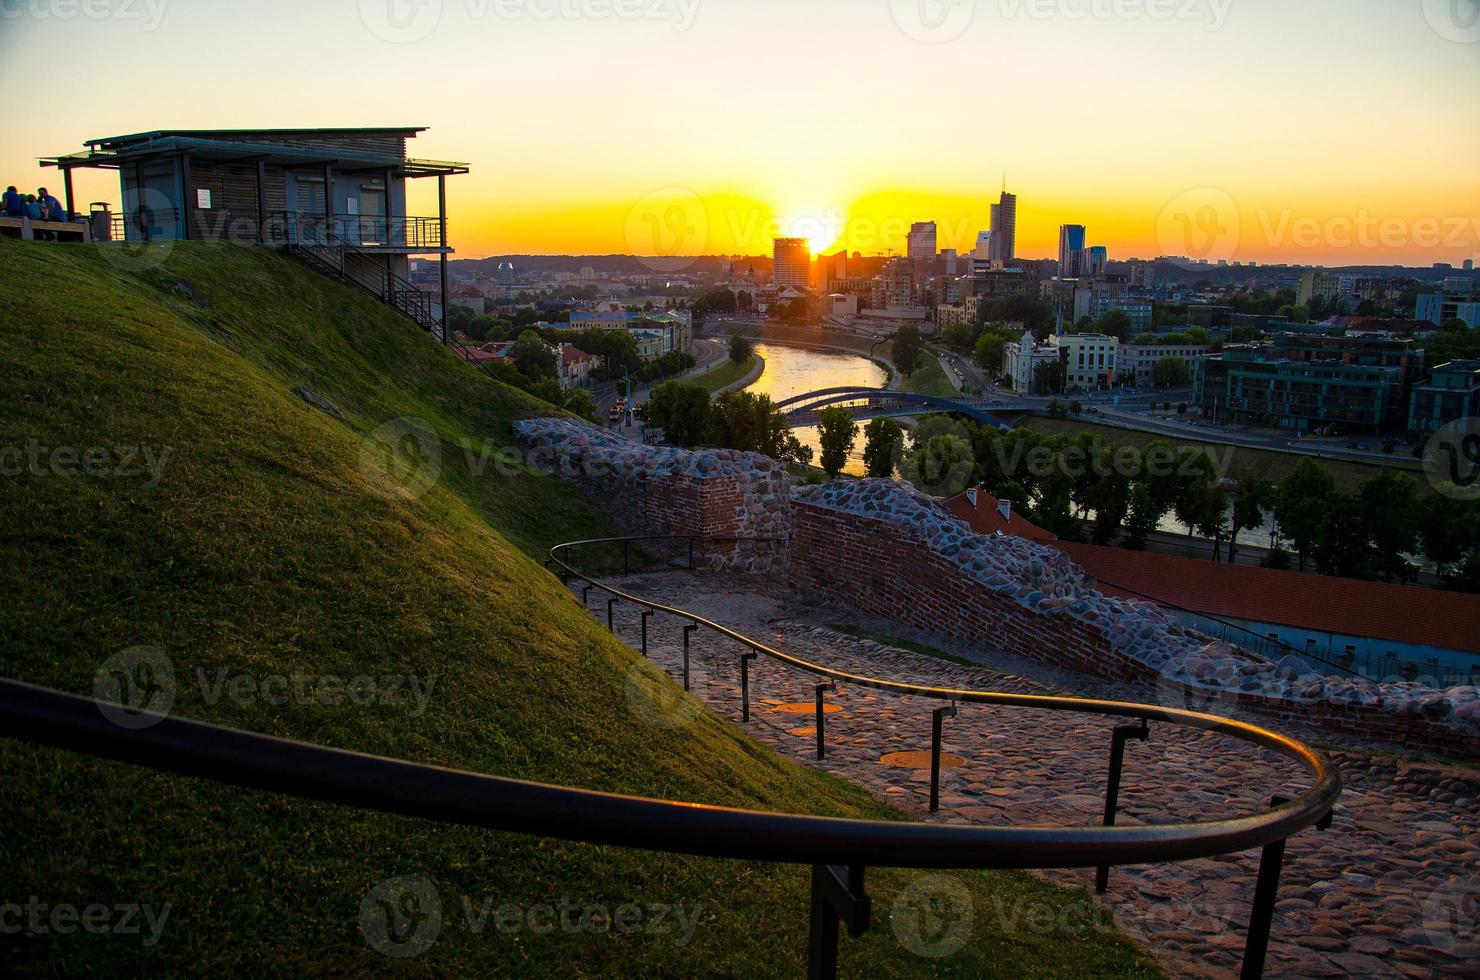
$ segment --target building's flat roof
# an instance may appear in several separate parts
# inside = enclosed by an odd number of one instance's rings
[[[1098,589],[1108,595],[1132,598],[1147,598],[1196,613],[1337,634],[1362,637],[1480,654],[1480,597],[1435,589],[1273,569],[1055,540],[1047,543],[1061,550],[1097,580]]]
[[[84,140],[87,145],[144,141],[162,137],[177,136],[189,138],[237,138],[252,134],[285,136],[298,135],[342,135],[354,133],[414,135],[425,131],[428,127],[414,127],[338,127],[282,128],[216,129],[165,129]]]

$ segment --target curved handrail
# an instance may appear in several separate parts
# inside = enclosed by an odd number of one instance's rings
[[[613,587],[572,567],[561,554],[577,547],[646,541],[701,540],[696,536],[678,534],[598,538],[560,544],[549,549],[550,560],[566,573],[625,602],[683,619],[713,631],[771,659],[819,677],[894,694],[963,702],[1097,714],[1166,722],[1220,734],[1275,751],[1302,764],[1311,773],[1312,785],[1304,793],[1263,813],[1230,818],[1137,828],[1148,833],[1135,842],[1146,860],[1176,860],[1190,852],[1182,849],[1217,841],[1231,845],[1224,850],[1201,850],[1203,856],[1246,849],[1281,840],[1324,819],[1333,810],[1341,789],[1339,773],[1325,756],[1295,739],[1242,721],[1175,708],[1104,700],[954,689],[875,678],[817,664],[773,648],[693,612],[658,603]],[[1129,843],[1118,837],[1122,828],[1108,827],[1048,828],[1092,854],[1099,840],[1116,852]],[[1015,828],[975,827],[970,829],[984,841],[1007,842]],[[1089,860],[1086,864],[1138,863],[1117,858]],[[1031,867],[1036,865],[973,865],[997,867]],[[1035,866],[1081,866],[1077,863]],[[748,539],[775,542],[777,538]],[[1006,830],[1009,837],[995,837]]]

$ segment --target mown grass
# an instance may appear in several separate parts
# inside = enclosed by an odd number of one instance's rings
[[[902,384],[903,391],[937,397],[949,397],[958,393],[943,369],[938,358],[934,353],[927,350],[922,356],[914,372],[905,378]]]
[[[757,355],[751,354],[742,362],[738,364],[727,358],[719,365],[695,377],[691,382],[702,387],[711,394],[715,393],[744,379],[757,365]]]
[[[0,510],[0,662],[7,677],[86,694],[106,659],[136,645],[157,648],[174,664],[174,713],[280,736],[452,767],[598,789],[779,811],[898,818],[858,788],[790,763],[706,710],[680,728],[650,723],[636,654],[613,639],[535,560],[551,542],[612,532],[588,501],[560,481],[487,458],[511,444],[510,420],[550,408],[485,378],[376,303],[263,249],[193,243],[154,247],[158,268],[121,270],[105,248],[0,241],[7,301],[0,310],[0,449],[47,447],[34,470],[11,453]],[[157,944],[135,935],[40,932],[7,935],[5,969],[25,974],[446,975],[798,975],[805,965],[806,868],[696,859],[458,828],[237,789],[69,753],[0,743],[0,903],[171,905]],[[871,872],[877,927],[841,948],[847,975],[1146,976],[1156,971],[1116,932],[1030,929],[998,910],[1049,909],[1051,922],[1090,922],[1089,897],[1015,874],[960,874],[975,914],[966,947],[939,961],[912,955],[889,924],[892,903],[921,873]],[[471,928],[460,897],[480,906],[665,904],[699,912],[688,943],[669,933]],[[443,896],[441,938],[417,958],[392,961],[369,947],[361,933],[361,902],[379,881],[424,874]],[[386,696],[365,704],[213,692],[220,677],[260,680],[272,674],[435,678],[424,713]],[[111,470],[74,474],[48,450],[143,447],[164,461],[158,480]],[[388,464],[372,432],[405,417],[435,435],[420,469]],[[296,389],[330,400],[341,418],[309,405]]]

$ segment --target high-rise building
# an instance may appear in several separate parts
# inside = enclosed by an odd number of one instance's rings
[[[830,256],[826,255],[819,256],[817,263],[817,281],[819,292],[824,293],[829,293],[833,291],[834,285],[840,281],[848,278],[848,254],[846,250],[842,250]]]
[[[1086,264],[1085,253],[1085,225],[1065,224],[1060,227],[1058,261],[1060,278],[1072,278],[1083,275],[1085,271],[1082,267]]]
[[[811,258],[808,241],[804,238],[776,238],[773,245],[773,263],[772,284],[781,289],[790,287],[805,291],[809,287]]]
[[[1463,263],[1463,267],[1464,271],[1474,271],[1474,259],[1466,259]]]
[[[990,246],[989,257],[992,261],[1005,263],[1015,258],[1015,238],[1017,197],[1004,189],[997,204],[992,205],[990,209],[990,224],[992,235]]]
[[[1108,263],[1108,250],[1106,246],[1093,246],[1088,249],[1088,265],[1087,274],[1093,276],[1099,276],[1106,274]]]
[[[510,289],[515,285],[516,277],[516,273],[514,265],[510,262],[505,261],[498,264],[495,276],[495,282],[502,289]]]
[[[907,256],[914,266],[917,281],[924,282],[932,274],[937,252],[937,224],[933,221],[913,223],[907,241]]]

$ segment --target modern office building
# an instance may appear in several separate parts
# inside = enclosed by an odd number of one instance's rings
[[[1121,383],[1132,383],[1139,387],[1149,387],[1155,384],[1154,375],[1156,364],[1165,357],[1179,357],[1188,364],[1190,378],[1196,361],[1210,353],[1210,346],[1178,343],[1165,345],[1151,344],[1120,344],[1117,356],[1117,381]]]
[[[1119,346],[1119,339],[1110,335],[1086,333],[1082,334],[1054,335],[1049,338],[1049,342],[1063,353],[1065,364],[1065,378],[1066,390],[1071,392],[1076,389],[1089,390],[1110,386],[1116,383],[1117,361]]]
[[[775,238],[773,245],[773,263],[772,284],[778,289],[793,288],[804,291],[809,288],[811,259],[809,244],[806,238]]]
[[[1428,383],[1414,386],[1410,401],[1408,431],[1419,438],[1429,435],[1448,424],[1463,418],[1480,417],[1480,360],[1468,359],[1452,361],[1434,368]]]
[[[937,241],[938,233],[936,221],[915,222],[910,229],[907,241],[907,257],[914,267],[917,281],[923,283],[933,275],[937,254]]]
[[[1215,421],[1244,421],[1300,431],[1377,431],[1397,428],[1407,421],[1410,390],[1422,372],[1423,350],[1413,349],[1411,341],[1380,338],[1301,336],[1285,334],[1269,344],[1235,345],[1198,361],[1194,370],[1194,400],[1206,417]]]
[[[1108,265],[1108,250],[1106,246],[1092,246],[1087,250],[1088,260],[1087,274],[1093,276],[1100,276],[1106,273]]]
[[[1480,297],[1472,296],[1465,297],[1440,293],[1422,293],[1417,299],[1414,319],[1440,325],[1451,319],[1459,319],[1472,328],[1480,325]]]
[[[1085,254],[1085,226],[1074,224],[1061,225],[1059,237],[1058,272],[1059,278],[1074,278],[1087,273],[1087,258]]]
[[[989,259],[994,262],[1005,263],[1015,258],[1015,240],[1017,197],[1003,189],[998,203],[991,205],[990,214],[991,239],[989,246]]]

